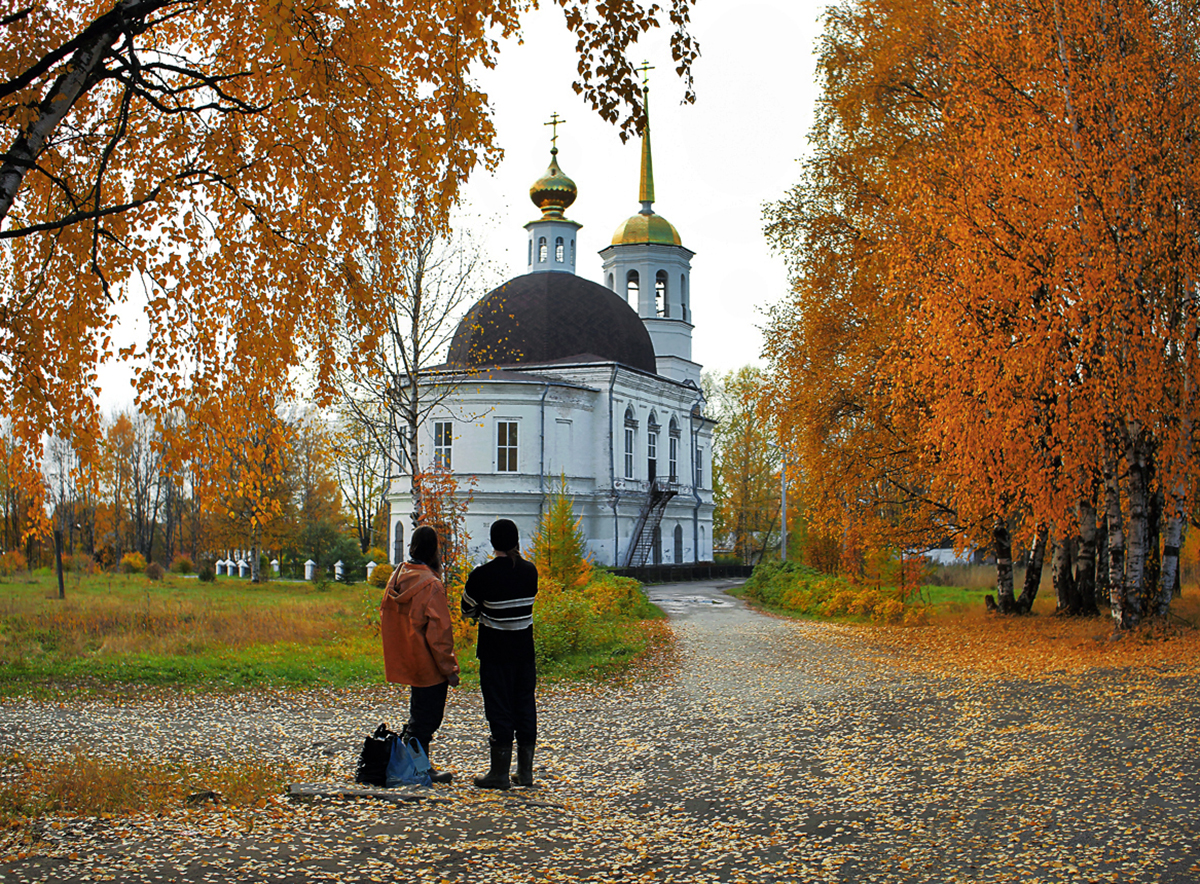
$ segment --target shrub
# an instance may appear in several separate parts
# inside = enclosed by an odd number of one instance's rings
[[[377,563],[388,563],[389,558],[386,552],[382,549],[378,547],[370,547],[364,555],[367,561],[373,561]]]
[[[585,648],[584,633],[592,616],[591,605],[580,591],[572,589],[565,589],[551,581],[539,581],[538,599],[534,609],[534,621],[535,651],[539,662],[549,662]]]
[[[657,612],[649,602],[639,583],[634,578],[620,577],[603,571],[597,571],[592,573],[592,578],[582,590],[584,596],[590,603],[593,616],[600,619],[624,618],[631,619],[646,619],[653,618]]]
[[[198,579],[203,582],[214,582],[216,578],[215,564],[210,561],[206,561],[201,566],[198,572]]]
[[[0,555],[0,576],[10,576],[20,570],[25,570],[27,567],[27,562],[25,556],[18,550],[11,550]]]
[[[145,574],[147,578],[154,581],[158,581],[162,579],[165,573],[163,567],[156,562],[150,562],[145,569]]]
[[[380,588],[385,587],[394,570],[393,566],[390,563],[385,562],[376,565],[367,581],[372,586]]]
[[[135,551],[124,554],[120,562],[120,570],[124,573],[142,573],[146,570],[147,564],[144,556],[140,553]]]
[[[907,609],[903,602],[895,598],[889,598],[881,601],[872,607],[871,612],[872,620],[892,624],[901,622],[906,620]]]
[[[195,569],[194,564],[190,557],[179,553],[171,562],[170,569],[174,574],[191,574]]]

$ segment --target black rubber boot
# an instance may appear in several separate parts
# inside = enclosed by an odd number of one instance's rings
[[[479,788],[505,790],[511,788],[510,773],[512,754],[512,742],[505,744],[490,742],[490,770],[485,776],[473,778],[474,785]]]
[[[526,745],[517,744],[517,771],[512,780],[514,786],[529,787],[533,785],[533,762],[535,743]]]
[[[451,784],[453,777],[452,772],[446,771],[440,771],[433,768],[431,757],[429,751],[429,742],[418,739],[418,741],[425,752],[430,761],[431,766],[429,771],[431,783],[436,784]]]

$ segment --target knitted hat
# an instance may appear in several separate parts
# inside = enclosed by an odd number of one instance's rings
[[[507,552],[518,547],[519,543],[519,533],[516,524],[508,519],[499,519],[492,524],[490,530],[490,538],[493,548],[502,552]]]

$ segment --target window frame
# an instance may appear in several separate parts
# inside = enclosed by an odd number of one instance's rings
[[[519,472],[519,443],[520,437],[519,428],[520,420],[505,418],[495,421],[496,430],[494,435],[495,443],[495,459],[496,472],[514,474]]]
[[[636,479],[636,437],[637,423],[631,407],[627,407],[624,416],[624,478],[628,480]]]
[[[453,472],[453,443],[454,439],[453,420],[434,420],[434,439],[432,464],[433,468],[449,472]]]

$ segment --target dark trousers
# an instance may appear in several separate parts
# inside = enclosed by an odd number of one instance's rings
[[[445,681],[440,684],[426,687],[412,687],[410,697],[410,712],[408,727],[410,734],[417,739],[428,752],[428,745],[443,719],[449,683]]]
[[[536,678],[536,662],[532,659],[526,662],[480,660],[480,685],[492,743],[511,744],[514,737],[519,745],[534,745],[537,735],[537,718],[535,698]]]

